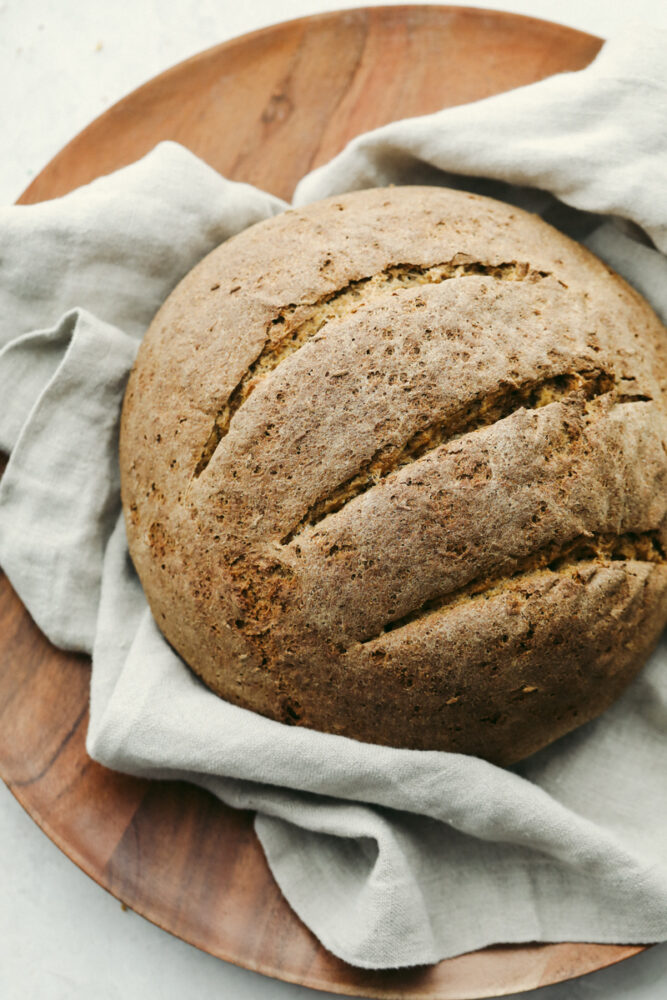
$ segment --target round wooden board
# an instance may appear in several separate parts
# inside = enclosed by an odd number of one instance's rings
[[[636,954],[642,948],[580,944],[500,946],[412,970],[372,972],[355,969],[328,954],[291,911],[272,878],[252,827],[252,815],[231,810],[204,792],[184,784],[141,781],[108,771],[89,760],[84,746],[87,718],[89,662],[51,647],[33,623],[4,576],[0,574],[0,773],[14,794],[51,839],[89,875],[135,911],[201,949],[252,970],[319,989],[377,997],[480,998],[529,989],[583,974]],[[250,182],[288,199],[301,175],[331,157],[355,134],[395,119],[466,102],[588,64],[600,48],[601,40],[557,25],[508,14],[456,7],[396,6],[326,14],[278,25],[212,48],[161,75],[118,103],[74,139],[38,176],[19,200],[25,204],[52,198],[139,158],[162,139],[178,140],[228,177]]]

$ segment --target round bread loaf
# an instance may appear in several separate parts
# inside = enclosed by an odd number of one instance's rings
[[[213,251],[179,284],[158,313],[141,346],[125,397],[121,435],[122,492],[130,551],[156,621],[170,643],[210,688],[224,698],[277,720],[389,746],[469,752],[503,764],[520,759],[603,711],[645,662],[667,619],[667,332],[641,297],[590,253],[534,216],[493,200],[443,188],[405,187],[348,193],[255,225]]]

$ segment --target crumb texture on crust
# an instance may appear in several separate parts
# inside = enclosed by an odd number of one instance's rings
[[[220,441],[228,432],[232,418],[254,389],[259,381],[276,368],[287,356],[300,348],[332,319],[354,314],[363,300],[364,304],[381,298],[391,286],[434,284],[448,279],[474,275],[485,275],[500,280],[536,280],[548,276],[546,272],[531,271],[527,265],[515,261],[492,265],[481,262],[458,263],[452,261],[429,266],[407,265],[393,265],[378,273],[354,280],[333,292],[327,293],[312,303],[300,303],[307,308],[307,316],[295,325],[289,322],[300,307],[293,302],[281,309],[271,322],[266,341],[259,354],[251,364],[215,417],[214,424],[193,474],[198,477],[207,466]]]
[[[172,645],[216,693],[275,719],[382,744],[473,753],[504,764],[519,759],[601,712],[621,692],[652,650],[667,619],[667,333],[644,300],[594,256],[534,216],[486,198],[443,188],[373,189],[333,198],[254,226],[212,252],[181,282],[158,313],[142,345],[128,385],[121,424],[122,494],[131,554],[157,622]]]

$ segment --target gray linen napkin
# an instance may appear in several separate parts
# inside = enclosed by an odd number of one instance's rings
[[[167,142],[136,164],[51,203],[0,210],[0,447],[12,453],[0,489],[0,562],[37,623],[58,646],[93,652],[88,751],[105,766],[143,776],[192,780],[231,805],[257,809],[256,829],[274,875],[292,907],[329,949],[351,963],[370,968],[426,963],[496,942],[547,941],[651,942],[667,939],[667,645],[665,641],[622,699],[599,719],[510,770],[455,754],[396,750],[279,724],[225,703],[207,691],[161,638],[128,557],[118,497],[117,432],[124,382],[141,335],[159,303],[201,256],[231,234],[287,205],[253,188],[226,181],[183,148]],[[667,34],[647,29],[607,44],[592,67],[468,106],[388,126],[354,141],[336,160],[305,178],[294,195],[297,205],[342,190],[387,183],[446,183],[490,193],[530,208],[585,241],[640,289],[665,317],[667,308]]]

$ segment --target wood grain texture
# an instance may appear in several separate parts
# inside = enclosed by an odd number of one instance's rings
[[[39,632],[4,576],[0,576],[0,773],[18,799],[54,842],[97,882],[143,916],[205,950],[250,969],[320,989],[378,997],[480,998],[529,989],[580,975],[635,954],[641,947],[570,944],[501,946],[413,970],[369,972],[350,967],[327,953],[288,907],[271,876],[252,828],[252,815],[226,808],[211,796],[189,785],[141,781],[110,772],[89,760],[85,752],[89,667],[85,659],[55,650]],[[19,199],[25,204],[53,198],[138,158],[164,138],[179,141],[229,177],[254,183],[288,199],[302,173],[332,157],[354,134],[398,118],[466,102],[588,64],[600,48],[600,40],[563,27],[513,15],[454,7],[406,6],[326,14],[279,25],[213,48],[157,77],[105,113],[61,151]]]

